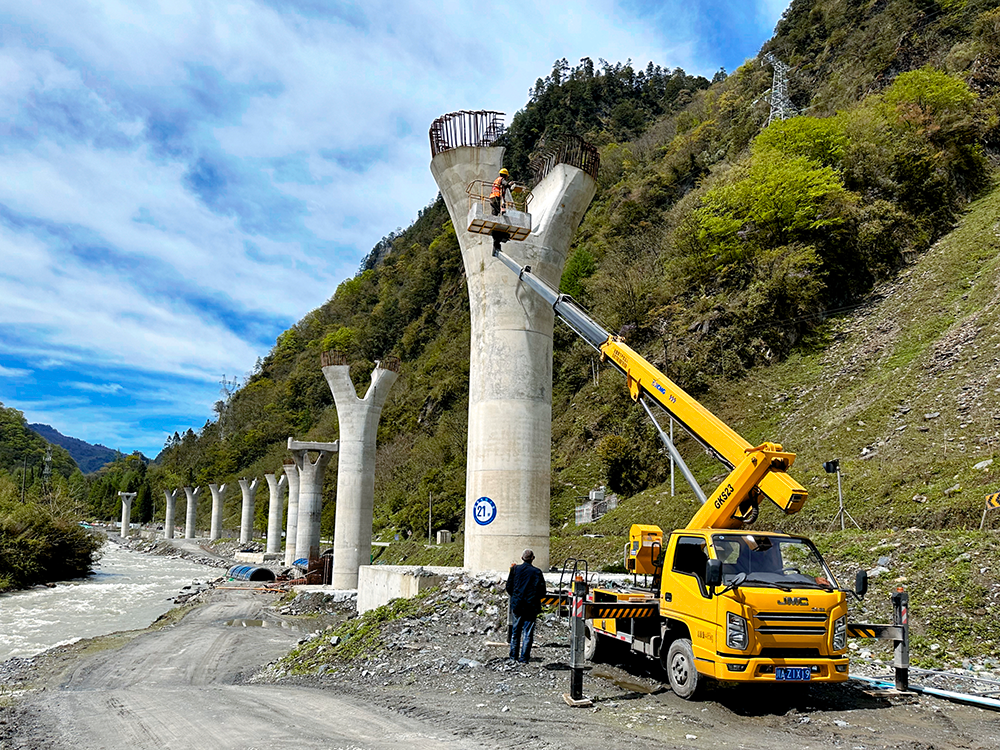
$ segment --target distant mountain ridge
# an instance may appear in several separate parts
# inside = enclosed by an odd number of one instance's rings
[[[29,428],[47,441],[65,448],[76,462],[83,474],[90,473],[115,460],[118,455],[117,451],[100,444],[95,445],[76,438],[64,435],[50,425],[42,424],[28,424]]]

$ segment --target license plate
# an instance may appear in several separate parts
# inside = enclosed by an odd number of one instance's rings
[[[809,681],[811,677],[811,669],[808,667],[775,667],[775,679],[781,681]]]

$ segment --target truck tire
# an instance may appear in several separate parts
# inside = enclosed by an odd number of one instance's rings
[[[670,686],[674,693],[683,699],[690,700],[695,698],[704,681],[696,670],[691,640],[685,638],[681,638],[672,642],[667,653],[667,673]]]
[[[595,662],[601,659],[605,652],[607,644],[603,642],[605,638],[594,631],[592,625],[591,621],[587,620],[585,626],[585,634],[584,657],[586,661]]]

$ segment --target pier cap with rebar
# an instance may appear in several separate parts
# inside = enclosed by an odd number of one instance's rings
[[[481,110],[479,111],[461,111],[445,114],[433,121],[429,133],[432,156],[460,147],[492,147],[504,133],[503,112]]]

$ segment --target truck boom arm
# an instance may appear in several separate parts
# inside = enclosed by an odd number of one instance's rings
[[[637,353],[591,318],[570,295],[561,294],[532,273],[529,265],[523,267],[500,250],[493,254],[517,275],[522,282],[536,292],[551,305],[556,315],[601,354],[601,359],[608,362],[625,375],[631,397],[635,401],[645,397],[657,403],[697,441],[733,472],[689,523],[689,528],[733,528],[741,525],[737,511],[755,487],[788,514],[800,511],[808,496],[807,491],[785,472],[794,460],[794,454],[783,452],[781,445],[767,443],[754,447]]]

